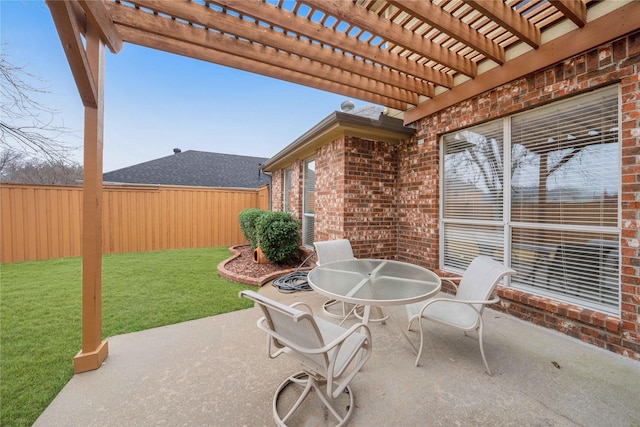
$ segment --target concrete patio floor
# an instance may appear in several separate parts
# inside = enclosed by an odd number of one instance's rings
[[[640,426],[640,363],[488,309],[485,313],[485,349],[493,377],[485,373],[475,333],[467,336],[431,323],[425,338],[426,346],[419,367],[415,367],[412,350],[393,323],[371,325],[374,347],[372,357],[352,383],[356,407],[350,426],[496,425],[557,426]],[[101,369],[75,375],[36,422],[34,426],[274,426],[271,409],[273,393],[282,380],[299,369],[297,363],[283,357],[271,361],[266,354],[265,335],[255,326],[261,312],[255,308],[110,338],[110,353]],[[301,300],[310,303],[316,313],[325,298],[313,292],[282,294],[267,284],[259,291],[287,303]],[[306,425],[323,425],[316,418]]]

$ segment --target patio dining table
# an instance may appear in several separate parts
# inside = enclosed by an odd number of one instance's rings
[[[364,325],[370,322],[371,307],[379,307],[405,305],[423,301],[432,297],[440,291],[441,285],[441,280],[435,273],[423,267],[404,262],[379,259],[351,259],[346,260],[330,262],[314,268],[308,275],[308,281],[311,287],[319,293],[336,300],[364,307],[362,318]],[[401,331],[416,353],[416,347],[392,316],[389,316]]]

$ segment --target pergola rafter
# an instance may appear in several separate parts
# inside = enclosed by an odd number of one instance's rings
[[[191,4],[186,7],[176,7],[173,15],[176,19],[150,16],[140,10],[113,4],[113,16],[117,26],[129,27],[139,30],[138,34],[150,33],[188,43],[193,45],[192,52],[206,61],[210,50],[226,52],[255,61],[312,76],[320,73],[333,83],[352,84],[354,88],[369,91],[371,87],[376,86],[375,93],[394,100],[416,105],[418,100],[417,90],[429,92],[429,88],[424,88],[414,79],[409,78],[405,75],[384,73],[382,68],[369,63],[364,63],[316,44],[308,43],[301,43],[295,38],[263,26],[260,30],[265,33],[258,44],[249,37],[255,37],[256,24],[207,8]],[[199,20],[209,31],[203,31],[201,27],[188,24],[194,17],[203,14],[212,15]],[[126,41],[140,45],[134,34],[128,34]],[[155,2],[142,1],[135,3],[148,4]],[[366,79],[358,79],[355,75],[361,76]],[[246,65],[243,69],[253,69]],[[234,37],[227,36],[234,33]]]
[[[499,64],[505,63],[505,55],[504,48],[497,44],[492,42],[483,35],[479,33],[463,22],[455,18],[430,2],[418,2],[410,0],[390,0],[388,3],[428,24],[451,37],[457,40],[464,45],[481,53]]]

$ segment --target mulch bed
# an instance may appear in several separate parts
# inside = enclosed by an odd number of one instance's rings
[[[261,286],[270,281],[296,270],[302,263],[308,255],[301,250],[288,262],[278,263],[259,264],[254,262],[253,251],[249,245],[233,246],[229,249],[235,256],[218,264],[218,271],[222,277],[238,282],[252,285]],[[309,259],[301,269],[308,269],[314,266],[313,261]]]

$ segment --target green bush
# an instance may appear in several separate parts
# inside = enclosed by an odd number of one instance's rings
[[[260,247],[265,257],[268,261],[276,263],[284,261],[296,254],[298,246],[299,235],[298,230],[299,226],[299,222],[288,213],[284,212],[277,212],[265,211],[256,220],[256,233],[259,237]]]
[[[256,231],[256,221],[262,214],[267,212],[257,208],[252,208],[243,210],[238,214],[241,231],[254,250],[259,246],[259,242],[258,235]]]

